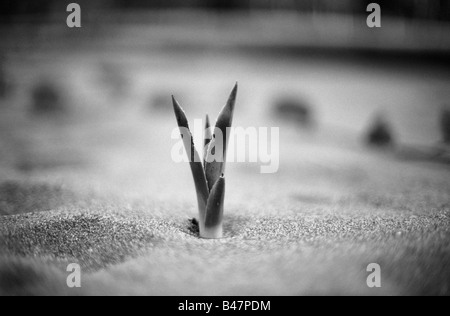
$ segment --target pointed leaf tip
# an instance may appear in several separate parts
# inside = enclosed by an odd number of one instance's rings
[[[229,95],[228,105],[232,107],[233,110],[235,103],[235,101],[237,96],[238,88],[238,83],[236,83],[231,92],[230,97]]]
[[[177,101],[178,100],[176,100],[174,95],[171,96],[173,105],[175,106],[176,104],[179,105]]]
[[[210,127],[210,120],[208,115],[206,113],[205,122],[205,129],[211,128]]]
[[[236,84],[231,93],[227,102],[220,112],[216,122],[215,128],[219,128],[225,138],[222,145],[223,149],[222,155],[223,161],[213,161],[208,157],[212,157],[212,153],[210,153],[216,144],[216,140],[213,139],[209,144],[207,155],[205,157],[205,171],[209,189],[212,190],[212,188],[222,173],[224,173],[225,167],[225,163],[227,152],[227,148],[229,137],[229,129],[232,125],[234,110],[238,88],[238,85]]]
[[[189,126],[187,118],[185,113],[183,109],[176,99],[172,96],[173,105],[176,118],[177,122],[179,127],[183,127],[189,129]]]

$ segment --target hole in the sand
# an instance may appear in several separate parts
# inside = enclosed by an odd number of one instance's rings
[[[248,221],[247,219],[239,216],[229,216],[224,220],[223,229],[223,239],[232,238],[238,236],[240,231],[242,231],[244,226]],[[199,224],[197,218],[192,218],[186,221],[188,222],[183,226],[186,228],[181,230],[187,234],[195,237],[200,238],[199,231]]]
[[[189,233],[194,236],[199,237],[199,224],[197,219],[195,218],[193,218],[188,220],[188,226],[187,228]]]

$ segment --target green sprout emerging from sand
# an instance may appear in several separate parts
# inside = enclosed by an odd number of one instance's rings
[[[211,132],[208,115],[206,117],[204,143],[204,153],[202,161],[195,147],[192,134],[190,131],[187,119],[184,111],[174,97],[172,97],[175,114],[187,154],[188,153],[190,165],[194,180],[197,196],[199,215],[199,227],[200,237],[209,239],[222,238],[223,234],[223,210],[225,191],[225,170],[226,152],[229,128],[231,127],[238,86],[236,83],[226,104],[220,112],[215,125],[214,133]],[[216,151],[222,149],[221,159],[216,159]],[[216,134],[225,135],[225,141],[221,140]]]

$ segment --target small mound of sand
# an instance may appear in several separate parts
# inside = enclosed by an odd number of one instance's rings
[[[0,253],[5,253],[9,255],[15,255],[35,257],[39,256],[66,260],[79,263],[82,267],[88,270],[97,270],[112,264],[120,263],[130,256],[137,255],[140,251],[149,248],[157,242],[153,235],[154,224],[145,221],[139,222],[135,219],[129,218],[125,219],[113,214],[107,214],[101,215],[88,213],[84,214],[75,212],[71,214],[59,212],[40,213],[4,218],[0,224]]]

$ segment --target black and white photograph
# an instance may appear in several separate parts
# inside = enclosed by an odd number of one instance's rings
[[[0,296],[143,296],[172,298],[159,307],[174,312],[282,311],[278,299],[304,296],[450,296],[450,0],[4,0],[0,1]]]

